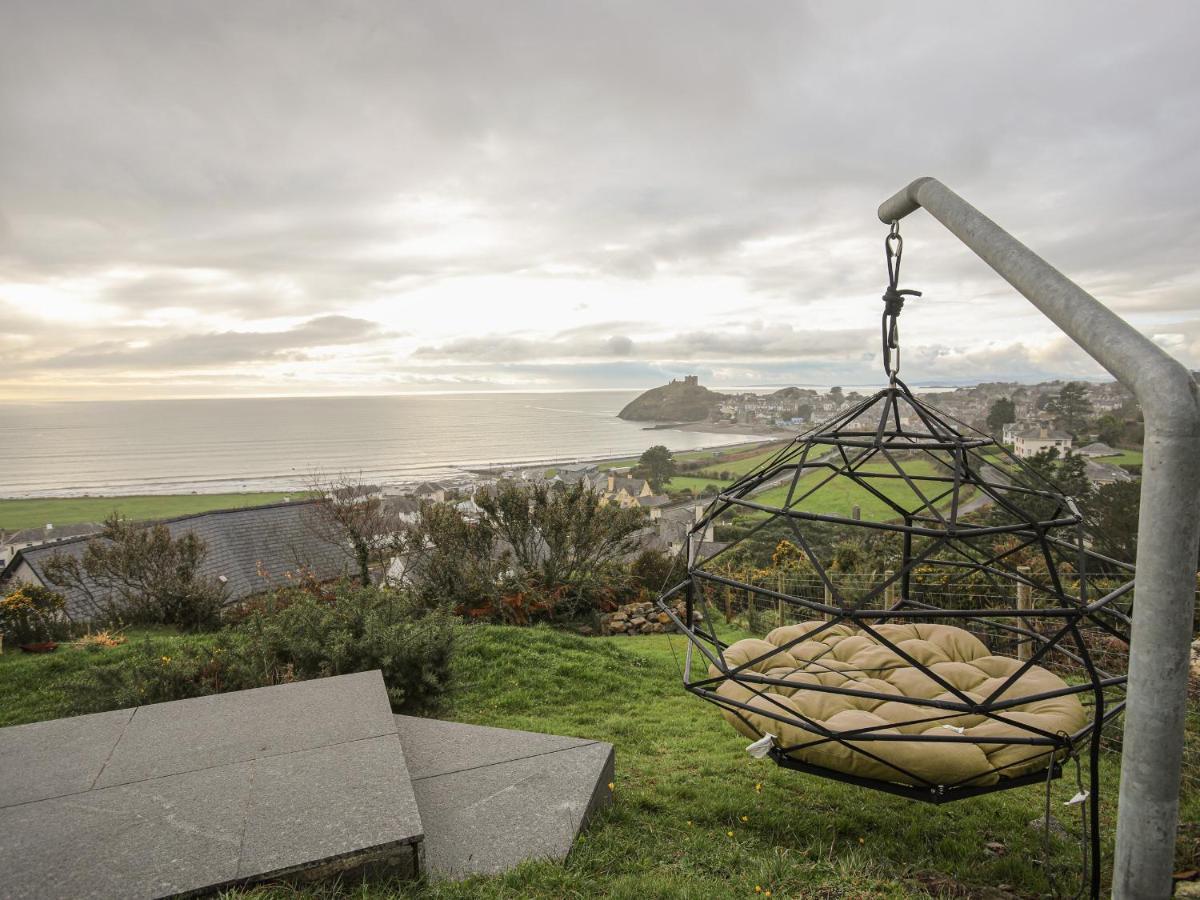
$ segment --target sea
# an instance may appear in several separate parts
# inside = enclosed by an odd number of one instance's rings
[[[482,468],[500,469],[634,455],[657,443],[676,451],[746,442],[747,435],[655,429],[616,418],[621,408],[641,393],[633,389],[559,393],[476,393],[343,397],[156,400],[0,404],[0,497],[96,496],[298,490],[318,480],[344,477],[380,484],[451,478]]]

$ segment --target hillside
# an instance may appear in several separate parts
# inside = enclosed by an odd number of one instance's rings
[[[669,422],[693,422],[707,419],[717,404],[728,396],[714,392],[698,384],[694,376],[689,376],[682,381],[673,381],[666,385],[646,391],[623,408],[618,416],[623,419],[634,421]]]

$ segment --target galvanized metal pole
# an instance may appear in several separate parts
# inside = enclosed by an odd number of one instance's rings
[[[1146,422],[1136,581],[1113,882],[1114,898],[1161,898],[1170,896],[1177,824],[1197,550],[1200,539],[1200,399],[1196,382],[1182,365],[936,179],[920,178],[882,204],[877,214],[884,223],[894,222],[923,207],[1137,396]]]

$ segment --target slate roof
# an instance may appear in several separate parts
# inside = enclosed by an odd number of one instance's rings
[[[1055,429],[1034,427],[1019,431],[1015,435],[1015,437],[1027,440],[1071,440],[1071,435],[1065,432]]]
[[[99,523],[90,522],[55,526],[48,532],[45,527],[34,527],[20,530],[4,537],[2,543],[6,544],[27,543],[41,543],[59,541],[83,535],[93,534],[103,529],[103,525]]]
[[[650,495],[648,496],[637,496],[637,502],[639,506],[649,508],[659,507],[669,505],[672,501],[667,495]]]
[[[201,574],[214,578],[224,576],[229,602],[234,602],[269,588],[287,573],[306,567],[322,580],[338,577],[350,571],[350,558],[347,550],[334,545],[320,534],[321,529],[312,527],[316,501],[304,501],[208,512],[163,521],[174,538],[192,532],[205,542],[208,552],[201,566]],[[90,538],[82,537],[20,550],[0,576],[8,579],[23,562],[29,565],[38,579],[48,584],[41,567],[58,551],[81,559]],[[67,591],[67,614],[74,620],[88,620],[102,611],[94,600],[80,590]],[[270,584],[259,574],[261,570],[272,578]],[[102,594],[98,585],[93,593]]]

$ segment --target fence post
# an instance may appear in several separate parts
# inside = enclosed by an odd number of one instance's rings
[[[828,584],[825,584],[824,589],[824,602],[827,606],[831,606],[833,603],[833,594]],[[822,617],[827,621],[831,621],[831,614],[826,613]]]
[[[1017,582],[1017,609],[1022,610],[1032,609],[1032,589],[1029,584],[1022,582]],[[1031,655],[1031,640],[1023,635],[1018,637],[1017,654],[1018,661],[1027,661]],[[1018,618],[1017,623],[1020,628],[1032,630],[1033,623],[1031,619],[1023,618]],[[1018,566],[1017,571],[1022,576],[1028,578],[1032,572],[1028,566]]]
[[[896,588],[894,581],[884,589],[884,601],[886,608],[890,608],[895,604]],[[884,582],[890,581],[894,576],[894,570],[889,569],[884,571]]]
[[[724,591],[723,599],[724,601],[724,614],[726,624],[731,624],[733,620],[732,607],[732,592],[730,588],[726,587]]]

